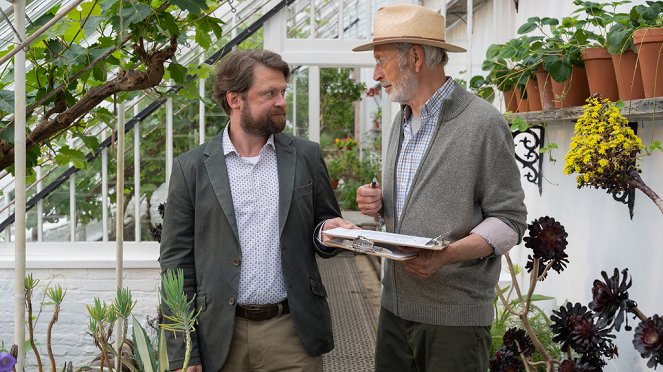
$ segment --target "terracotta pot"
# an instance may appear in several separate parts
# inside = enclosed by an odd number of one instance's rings
[[[514,92],[516,99],[517,104],[517,108],[516,111],[519,112],[528,112],[529,110],[529,106],[528,99],[526,98],[522,99],[522,93],[519,87],[516,87]]]
[[[619,98],[622,100],[627,100],[640,99],[644,98],[643,82],[637,54],[630,50],[626,50],[623,54],[611,55],[615,72],[619,94]]]
[[[529,110],[532,111],[542,111],[542,103],[541,98],[539,93],[539,89],[536,81],[532,79],[529,79],[526,85],[526,90],[528,98]]]
[[[505,107],[506,111],[509,112],[517,112],[518,102],[517,104],[515,90],[516,89],[512,88],[503,92]]]
[[[583,105],[590,94],[589,91],[585,69],[584,67],[573,66],[571,78],[563,83],[558,82],[551,78],[553,92],[555,97],[554,102],[556,108],[564,108]]]
[[[634,43],[638,52],[640,66],[642,77],[644,94],[645,98],[663,96],[663,28],[647,28],[634,31]]]
[[[541,105],[543,110],[550,110],[555,108],[554,101],[554,94],[553,94],[550,74],[540,65],[536,72],[536,81],[538,88],[541,101]]]
[[[599,47],[595,48],[587,48],[582,51],[582,56],[585,66],[590,94],[599,93],[602,98],[607,98],[614,102],[619,99],[618,89],[612,59],[606,48]]]

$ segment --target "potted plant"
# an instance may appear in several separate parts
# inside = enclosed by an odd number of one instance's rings
[[[633,34],[637,26],[637,20],[632,18],[630,14],[622,13],[618,13],[614,15],[614,22],[606,34],[606,47],[612,58],[619,95],[620,100],[627,100],[640,99],[644,98],[643,82],[635,46],[633,42]]]
[[[522,36],[502,44],[494,44],[489,47],[486,53],[486,58],[483,62],[482,69],[488,72],[485,80],[493,84],[496,88],[504,93],[505,103],[507,111],[516,112],[528,111],[527,106],[527,99],[526,86],[528,81],[534,72],[531,61],[530,54],[531,46],[541,42],[542,36]]]
[[[561,21],[553,18],[530,17],[518,30],[518,34],[525,34],[537,29],[544,35],[543,43],[541,47],[542,65],[545,70],[550,73],[553,91],[555,96],[555,107],[560,108],[581,105],[589,95],[589,91],[582,56],[582,49],[588,45],[588,34],[584,28],[586,22],[580,20],[576,17],[565,17]]]
[[[617,14],[616,9],[617,5],[628,3],[628,1],[619,1],[602,3],[583,0],[574,0],[574,4],[577,8],[574,12],[585,16],[580,22],[594,26],[596,32],[590,31],[586,31],[590,45],[582,50],[582,58],[585,64],[589,89],[591,93],[596,93],[615,102],[619,99],[619,94],[612,59],[607,47],[607,31],[616,21]]]
[[[639,58],[642,77],[644,94],[645,98],[663,96],[663,71],[661,71],[661,66],[663,59],[663,1],[648,1],[644,4],[638,5],[632,8],[630,14],[632,19],[637,26],[633,34],[633,42],[637,50]]]

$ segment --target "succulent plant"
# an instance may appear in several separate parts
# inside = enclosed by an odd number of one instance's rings
[[[546,216],[532,221],[528,226],[529,236],[524,238],[525,246],[533,250],[533,255],[528,256],[528,261],[526,265],[527,272],[531,272],[534,266],[533,259],[540,259],[541,263],[538,274],[545,278],[545,265],[549,264],[551,268],[559,273],[565,268],[568,261],[568,255],[564,252],[568,243],[566,239],[568,235],[565,230],[564,226],[553,218]]]
[[[636,328],[634,334],[633,344],[636,350],[641,353],[642,358],[650,358],[646,365],[650,368],[655,367],[658,365],[663,365],[663,319],[657,313],[654,316],[640,323]]]

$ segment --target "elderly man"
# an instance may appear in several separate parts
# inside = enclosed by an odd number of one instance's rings
[[[386,260],[376,351],[376,371],[487,371],[491,340],[490,329],[494,315],[493,305],[494,289],[500,275],[501,255],[518,243],[526,228],[526,212],[519,171],[515,162],[513,141],[507,123],[494,107],[460,87],[444,70],[450,52],[464,52],[463,48],[445,42],[445,17],[429,9],[415,5],[398,5],[380,8],[375,18],[374,37],[371,43],[355,47],[354,51],[372,50],[376,63],[373,77],[386,91],[392,101],[400,103],[402,108],[393,124],[388,147],[382,189],[364,185],[357,189],[357,202],[362,213],[373,216],[383,212],[388,231],[411,235],[434,237],[440,236],[453,242],[442,251],[419,250],[416,258],[402,263]]]

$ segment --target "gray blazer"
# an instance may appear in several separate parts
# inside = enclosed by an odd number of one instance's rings
[[[201,310],[193,339],[190,365],[202,364],[204,370],[219,370],[226,361],[232,338],[242,256],[226,165],[222,147],[222,133],[209,142],[176,158],[173,165],[164,220],[160,256],[161,270],[183,268],[185,277],[184,290],[188,296],[196,295],[196,307]],[[313,235],[324,220],[340,216],[340,212],[318,144],[282,133],[274,136],[278,168],[279,190],[279,214],[281,262],[288,290],[288,301],[295,327],[303,345],[310,355],[318,356],[334,348],[330,313],[314,252],[327,259],[339,251],[322,250]],[[184,340],[181,334],[175,338],[168,333],[168,351],[171,369],[181,368],[184,357]]]

